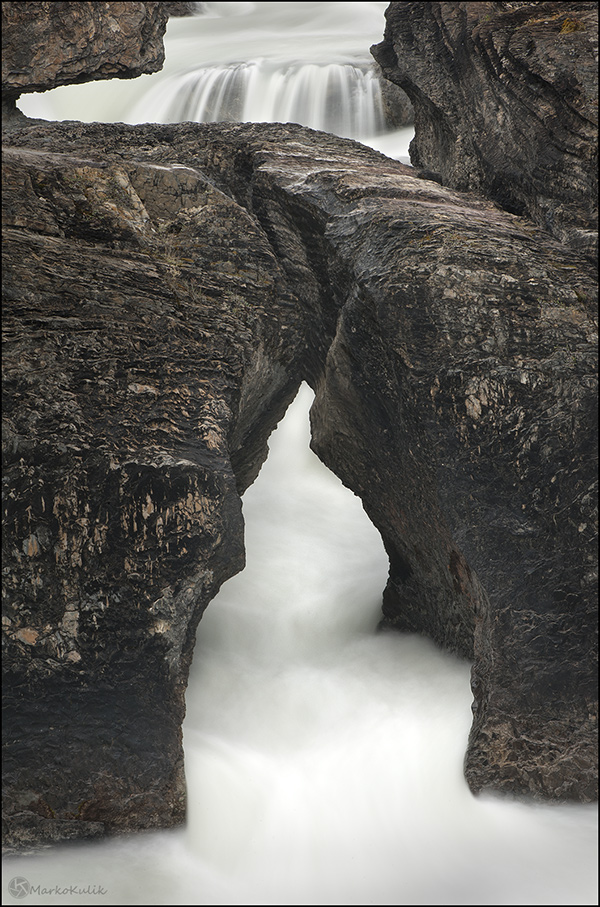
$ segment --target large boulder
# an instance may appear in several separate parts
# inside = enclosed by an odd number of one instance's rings
[[[35,2],[2,2],[2,103],[12,102],[23,93],[45,91],[59,86],[102,79],[131,78],[161,70],[164,60],[163,38],[168,17],[167,4],[160,2]]]
[[[289,125],[184,124],[160,127],[65,123],[12,130],[4,147],[5,513],[5,806],[9,842],[60,838],[174,824],[183,820],[185,795],[181,742],[185,689],[198,620],[221,583],[244,565],[240,495],[260,470],[268,437],[303,379],[314,387],[313,447],[362,499],[390,554],[390,577],[384,596],[384,626],[427,634],[451,650],[473,659],[474,720],[465,767],[471,787],[587,801],[595,796],[594,525],[593,456],[596,374],[595,279],[592,266],[530,223],[482,201],[418,178],[414,170],[350,141]]]
[[[598,4],[594,2],[424,2],[392,2],[387,10],[384,40],[370,49],[386,77],[404,90],[415,108],[415,137],[410,147],[413,165],[438,173],[445,185],[484,194],[512,213],[527,216],[574,249],[597,258],[598,84]]]
[[[183,821],[185,798],[181,737],[186,679],[199,617],[224,580],[244,567],[243,525],[239,492],[254,477],[266,452],[265,441],[298,387],[296,312],[269,244],[246,211],[212,186],[203,174],[177,160],[167,165],[109,161],[102,152],[61,154],[52,127],[46,132],[57,152],[5,148],[3,192],[7,247],[4,324],[7,333],[4,423],[6,498],[5,572],[7,650],[5,779],[12,811],[23,808],[51,821],[49,834],[69,837],[96,829],[162,827]]]
[[[474,719],[464,767],[470,787],[585,801],[597,797],[597,565],[594,455],[597,451],[597,281],[589,257],[589,134],[582,125],[580,145],[565,145],[573,175],[555,148],[557,187],[537,186],[526,154],[513,159],[528,189],[521,209],[502,193],[495,203],[419,178],[418,172],[356,143],[293,125],[202,125],[138,126],[8,121],[3,139],[3,404],[4,508],[3,559],[5,841],[17,845],[179,824],[186,814],[181,725],[197,624],[216,591],[244,565],[241,497],[267,457],[267,439],[304,379],[315,389],[311,446],[362,500],[391,557],[389,580],[383,594],[382,628],[427,634],[447,649],[473,660]],[[9,4],[6,94],[12,103],[19,92],[159,66],[163,4]],[[431,19],[447,15],[447,36],[483,14],[532,30],[527,4],[391,4],[381,62],[395,81],[403,7],[413,7],[414,41],[430,52]],[[527,127],[539,146],[536,99],[549,89],[526,77],[534,123],[527,123],[526,102],[483,93],[484,120],[493,134],[500,98],[507,108],[506,131]],[[535,5],[560,37],[592,33],[585,5]],[[458,153],[442,179],[493,193],[474,144],[462,177]],[[417,149],[428,147],[426,124],[454,123],[451,104],[427,118],[424,83],[411,94],[417,113]],[[479,70],[477,41],[447,46]],[[45,83],[37,62],[45,41],[55,50]],[[415,163],[440,170],[435,146]],[[586,54],[572,78],[589,85]],[[23,46],[19,15],[31,45]]]

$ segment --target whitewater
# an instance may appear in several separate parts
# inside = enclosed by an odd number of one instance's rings
[[[269,442],[270,454],[254,485],[243,496],[248,567],[225,584],[200,623],[187,696],[184,742],[189,818],[184,828],[53,848],[4,860],[4,902],[17,902],[11,891],[26,891],[25,904],[558,904],[597,904],[597,809],[596,805],[546,804],[470,793],[463,776],[463,762],[471,720],[470,663],[443,652],[430,641],[414,635],[376,631],[389,564],[380,539],[358,500],[309,450],[309,409],[314,394],[305,384]],[[27,115],[49,118],[139,122],[211,117],[261,119],[282,116],[280,102],[305,125],[349,135],[396,158],[407,159],[411,130],[385,130],[368,48],[383,37],[385,3],[208,3],[201,16],[170,20],[166,41],[167,59],[164,72],[132,81],[71,86],[19,101]],[[208,81],[237,84],[228,101],[220,88],[209,103]],[[322,100],[333,92],[337,121]]]

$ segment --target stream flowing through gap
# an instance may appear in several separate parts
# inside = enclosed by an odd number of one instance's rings
[[[440,651],[433,643],[412,635],[376,632],[388,564],[380,539],[357,499],[310,452],[307,414],[313,394],[305,385],[269,442],[270,455],[255,483],[243,496],[248,567],[224,585],[201,621],[188,691],[184,738],[188,792],[188,824],[182,829],[53,848],[41,854],[7,858],[4,867],[4,903],[15,902],[6,888],[13,877],[25,878],[31,887],[26,904],[597,904],[597,806],[542,805],[470,794],[463,776],[463,759],[471,721],[470,664]],[[18,102],[26,114],[48,118],[136,122],[164,122],[213,116],[218,102],[233,105],[222,117],[276,120],[286,103],[289,116],[315,128],[335,129],[316,118],[326,96],[339,98],[332,107],[352,103],[361,83],[375,110],[337,121],[336,130],[405,161],[412,130],[380,131],[376,91],[356,73],[368,69],[370,44],[382,39],[386,3],[211,3],[202,17],[169,21],[165,71],[132,81],[71,86]],[[246,76],[254,98],[269,97],[270,113],[240,107]],[[343,70],[320,71],[328,64],[352,64],[345,87]],[[236,89],[227,96],[228,71],[238,67]],[[208,104],[210,80],[219,86]],[[69,885],[89,893],[64,894]],[[310,103],[313,89],[322,100]]]
[[[27,904],[456,904],[596,904],[596,806],[544,805],[471,795],[462,774],[463,760],[471,719],[470,663],[444,653],[423,637],[376,631],[388,563],[378,534],[367,518],[360,502],[309,450],[308,412],[313,393],[304,385],[271,439],[269,458],[243,499],[248,567],[224,585],[201,621],[188,691],[184,736],[189,815],[186,828],[55,848],[42,855],[9,858],[4,869],[5,886],[13,877],[25,877],[33,888],[97,886],[107,893],[71,897],[32,892]]]

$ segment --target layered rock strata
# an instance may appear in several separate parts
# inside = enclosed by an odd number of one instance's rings
[[[11,133],[4,155],[5,586],[7,655],[5,789],[14,840],[33,823],[36,833],[63,836],[176,824],[185,814],[180,730],[197,620],[223,581],[243,566],[243,524],[239,494],[255,477],[266,454],[266,441],[303,378],[314,387],[313,445],[324,461],[361,497],[390,554],[390,576],[384,599],[385,625],[428,635],[464,656],[474,657],[474,722],[465,765],[470,786],[587,800],[594,792],[593,541],[593,433],[595,373],[594,277],[589,265],[529,224],[486,203],[414,177],[413,170],[354,143],[291,126],[197,125],[128,127],[72,124],[36,126]]]
[[[483,2],[392,2],[387,10],[384,40],[371,49],[385,76],[404,90],[415,108],[415,137],[410,149],[413,166],[440,173],[444,185],[485,194],[508,211],[527,216],[574,249],[597,258],[598,198],[598,4],[594,2]]]
[[[587,259],[528,220],[484,200],[418,177],[416,171],[355,143],[291,125],[125,126],[39,122],[5,132],[3,153],[4,501],[3,564],[5,841],[16,845],[179,824],[186,814],[181,733],[186,685],[198,620],[222,583],[244,566],[242,495],[267,456],[267,439],[304,379],[313,387],[312,445],[322,459],[360,496],[391,557],[382,627],[426,634],[448,649],[473,660],[474,719],[464,767],[470,787],[586,801],[597,796],[596,565],[597,339],[595,271]]]
[[[37,2],[2,2],[2,87],[3,101],[15,100],[23,93],[45,91],[59,86],[102,79],[131,78],[160,70],[164,62],[163,37],[168,19],[167,4],[160,2],[79,2],[75,3]]]

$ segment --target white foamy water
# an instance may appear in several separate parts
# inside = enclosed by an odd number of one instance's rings
[[[252,3],[207,3],[201,16],[169,19],[165,40],[166,60],[161,72],[131,80],[110,80],[62,87],[42,94],[21,96],[18,106],[29,116],[48,119],[137,123],[152,122],[163,123],[189,121],[293,122],[360,141],[388,155],[408,162],[408,146],[414,134],[412,127],[392,131],[385,126],[380,86],[368,47],[383,38],[385,2],[328,2]]]
[[[419,636],[376,633],[388,564],[378,535],[366,518],[359,500],[322,466],[308,448],[308,407],[313,394],[305,386],[270,442],[271,453],[258,478],[243,498],[248,566],[225,585],[202,619],[188,692],[184,739],[188,793],[188,822],[184,829],[56,848],[40,855],[5,860],[4,901],[11,904],[10,879],[23,878],[30,888],[24,904],[558,904],[597,904],[597,807],[577,805],[542,805],[471,795],[463,778],[463,761],[471,719],[468,663],[447,655]],[[169,21],[165,72],[127,82],[118,80],[64,88],[18,102],[27,115],[58,119],[142,122],[180,116],[163,105],[209,103],[182,90],[187,77],[199,96],[208,77],[230,82],[237,66],[257,80],[243,103],[274,106],[278,90],[305,84],[297,97],[313,112],[320,108],[312,94],[330,66],[339,79],[364,71],[370,61],[368,46],[382,39],[386,3],[210,3],[208,16]],[[393,157],[406,158],[411,129],[359,137]],[[264,117],[247,107],[248,120]],[[356,104],[356,93],[340,106]]]
[[[270,443],[271,453],[255,484],[244,494],[248,567],[224,586],[200,624],[184,729],[189,818],[186,829],[58,848],[44,855],[7,859],[3,879],[25,878],[34,889],[25,903],[44,904],[574,904],[597,904],[597,807],[536,804],[470,795],[461,768],[471,719],[468,663],[440,651],[430,641],[411,635],[375,632],[388,565],[379,539],[356,498],[310,453],[307,410],[313,393],[304,386]],[[74,897],[41,893],[57,886],[106,891]]]

